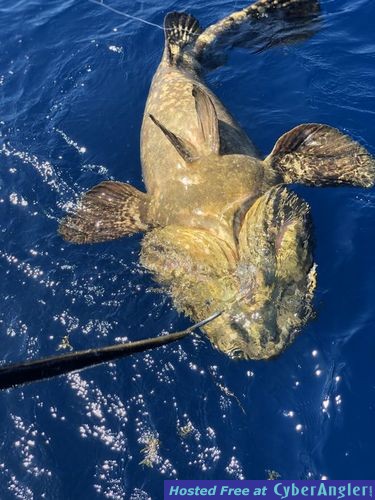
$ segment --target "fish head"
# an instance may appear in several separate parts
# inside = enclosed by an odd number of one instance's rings
[[[237,279],[232,301],[225,304],[221,304],[223,312],[221,316],[205,326],[204,331],[216,347],[234,359],[252,359],[257,360],[273,358],[278,355],[289,345],[293,342],[302,327],[313,314],[312,303],[313,294],[315,287],[316,271],[314,266],[297,281],[288,281],[280,277],[270,276],[268,270],[246,265],[246,279],[241,279],[240,265],[237,269],[236,275]]]
[[[207,231],[178,226],[169,226],[151,232],[145,237],[142,243],[141,264],[152,273],[157,281],[168,290],[177,309],[190,317],[194,321],[201,321],[216,312],[223,311],[220,316],[202,328],[214,346],[232,358],[239,359],[268,359],[279,354],[292,342],[301,327],[309,316],[310,298],[306,290],[313,289],[313,274],[301,272],[300,279],[275,278],[272,272],[272,255],[260,264],[239,263],[229,246]]]

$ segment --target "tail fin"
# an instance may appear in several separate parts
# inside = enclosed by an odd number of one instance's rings
[[[186,13],[171,12],[165,17],[164,26],[166,41],[166,49],[170,65],[176,65],[180,62],[182,53],[186,47],[195,43],[195,41],[202,32],[198,21],[191,15]]]

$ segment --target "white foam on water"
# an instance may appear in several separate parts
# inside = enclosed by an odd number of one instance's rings
[[[55,131],[61,135],[61,136],[69,146],[73,147],[78,153],[83,154],[87,152],[87,148],[83,146],[81,146],[67,135],[65,132],[59,129],[55,128]]]
[[[26,199],[16,193],[12,193],[9,195],[9,199],[12,204],[17,205],[24,206],[24,207],[28,206],[28,203]]]
[[[107,48],[111,51],[119,54],[123,54],[124,52],[124,51],[123,47],[118,46],[114,45],[111,45]]]
[[[17,436],[13,444],[20,456],[23,466],[27,472],[35,477],[45,476],[49,477],[52,476],[52,472],[44,466],[41,467],[37,464],[44,461],[38,459],[41,451],[41,446],[45,447],[50,445],[50,439],[44,431],[39,431],[35,424],[36,423],[27,423],[19,416],[12,414],[10,416],[15,428]]]
[[[225,469],[228,474],[232,477],[238,480],[244,480],[245,478],[244,472],[240,462],[239,461],[236,457],[232,456],[229,463]]]
[[[13,147],[9,143],[3,144],[0,150],[0,154],[10,158],[18,158],[25,166],[31,166],[48,186],[54,191],[61,195],[66,193],[77,197],[75,191],[64,181],[60,179],[53,165],[47,160],[40,160],[37,156],[24,151],[20,151]],[[10,201],[13,203],[17,196],[15,193]],[[22,198],[21,203],[22,205]]]

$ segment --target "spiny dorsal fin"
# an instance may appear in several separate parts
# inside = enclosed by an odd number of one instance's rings
[[[105,181],[94,187],[85,193],[75,211],[64,218],[59,225],[59,234],[67,241],[74,243],[96,243],[116,239],[124,236],[147,231],[151,226],[147,216],[149,201],[148,195],[141,192],[129,184],[119,182]]]
[[[192,93],[195,100],[195,105],[199,124],[204,142],[212,152],[219,155],[220,153],[220,145],[219,124],[215,107],[211,98],[202,88],[195,84],[193,87]]]
[[[189,142],[181,138],[174,134],[170,131],[163,125],[151,114],[149,114],[151,119],[159,128],[164,134],[174,147],[182,158],[188,163],[191,163],[197,160],[199,157],[198,153],[195,147]]]
[[[294,183],[302,183],[315,186],[334,185],[345,184],[364,187],[372,187],[375,183],[375,160],[363,146],[338,130],[327,125],[317,124],[312,123],[299,125],[282,136],[277,142],[272,152],[265,160],[271,163],[272,167],[281,173],[285,182]]]
[[[175,12],[169,12],[165,18],[164,22],[164,26],[166,41],[166,47],[168,52],[169,64],[178,64],[182,52],[188,45],[193,44],[202,31],[197,20],[190,14]]]

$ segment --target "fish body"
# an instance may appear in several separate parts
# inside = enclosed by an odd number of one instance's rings
[[[240,46],[259,48],[304,39],[314,33],[320,9],[318,0],[260,0],[203,30],[193,15],[171,12],[165,19],[165,47],[161,62],[153,79],[145,109],[141,134],[141,157],[146,193],[122,182],[103,182],[86,193],[76,210],[60,223],[60,235],[74,243],[94,243],[142,232],[141,263],[171,296],[176,307],[196,322],[220,312],[213,321],[204,325],[203,330],[217,348],[234,358],[268,359],[278,354],[291,343],[313,312],[312,303],[316,282],[316,267],[313,260],[310,214],[308,204],[287,188],[285,184],[300,183],[311,186],[342,185],[373,187],[375,180],[375,161],[365,148],[338,130],[323,124],[303,124],[282,135],[268,156],[263,157],[225,107],[204,82],[204,72],[222,63],[222,49]]]
[[[171,66],[164,56],[153,80],[146,105],[141,135],[141,155],[144,180],[147,192],[153,197],[150,203],[150,216],[160,227],[174,224],[204,229],[221,238],[234,247],[232,224],[234,215],[239,206],[250,196],[261,193],[264,174],[264,169],[256,150],[249,138],[219,100],[207,87],[195,68]],[[201,136],[193,93],[193,89],[199,87],[213,103],[219,123],[221,144],[220,155],[210,151]],[[156,117],[166,128],[193,146],[197,157],[193,162],[186,162],[151,119],[150,115]]]

